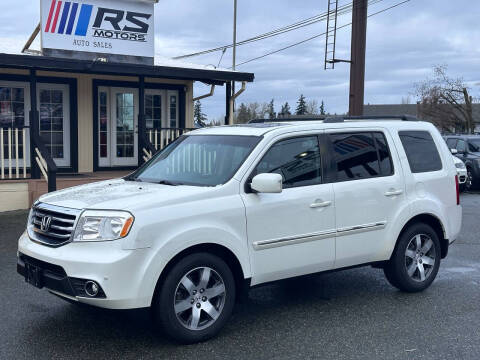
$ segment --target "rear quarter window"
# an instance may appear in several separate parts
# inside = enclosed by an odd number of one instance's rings
[[[401,131],[399,134],[402,144],[406,153],[410,168],[412,173],[418,173],[438,171],[442,169],[442,162],[436,145],[431,135],[428,131]]]

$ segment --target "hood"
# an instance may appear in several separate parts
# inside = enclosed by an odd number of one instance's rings
[[[154,203],[156,206],[180,202],[183,200],[188,201],[212,191],[216,188],[208,187],[180,186],[171,186],[148,183],[134,182],[126,181],[122,179],[117,179],[78,186],[46,194],[40,197],[39,201],[53,205],[71,208],[80,209],[134,210],[145,205]]]

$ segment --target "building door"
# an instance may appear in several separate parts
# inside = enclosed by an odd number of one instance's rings
[[[50,153],[55,162],[58,167],[71,167],[70,146],[70,106],[69,101],[70,97],[68,85],[58,84],[43,84],[38,84],[37,97],[39,116],[39,126],[40,136],[47,149]]]
[[[112,88],[101,87],[99,91],[99,165],[101,167],[137,166],[138,162],[138,89]]]

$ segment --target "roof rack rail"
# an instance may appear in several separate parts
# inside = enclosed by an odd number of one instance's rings
[[[300,118],[292,117],[294,118],[288,117],[284,117],[269,119],[254,119],[249,121],[248,123],[264,123],[271,122],[276,123],[283,122],[287,122],[314,121],[323,121],[327,118],[329,117],[325,116],[314,116],[312,117],[298,117]]]
[[[391,115],[386,116],[374,115],[370,116],[365,115],[361,116],[343,116],[329,117],[324,120],[324,123],[340,123],[345,121],[354,120],[392,120],[413,121],[421,121],[417,117],[410,115],[391,116]]]

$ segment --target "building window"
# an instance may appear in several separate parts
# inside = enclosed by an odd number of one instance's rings
[[[53,158],[64,158],[64,133],[64,106],[63,91],[51,89],[42,89],[40,92],[40,135],[48,150]]]
[[[99,143],[100,149],[100,158],[108,158],[108,122],[109,118],[108,109],[108,93],[102,91],[99,95],[99,104],[100,108],[99,109],[100,114],[99,123],[100,121],[99,127],[99,131],[100,139]]]
[[[178,126],[178,121],[177,123],[178,117],[178,96],[176,95],[170,95],[169,100],[170,108],[169,106],[170,114],[170,128],[177,128]]]
[[[158,130],[162,128],[162,96],[158,94],[145,94],[145,108],[146,130]]]
[[[5,86],[0,86],[0,127],[4,128],[4,137],[3,141],[4,147],[3,151],[5,160],[8,156],[8,133],[5,129],[10,128],[17,128],[22,129],[25,125],[25,88]],[[23,138],[20,136],[18,140],[19,146],[19,158],[23,158],[24,151]],[[10,150],[13,155],[15,153],[14,142],[14,135],[12,131],[10,140],[13,147]]]

